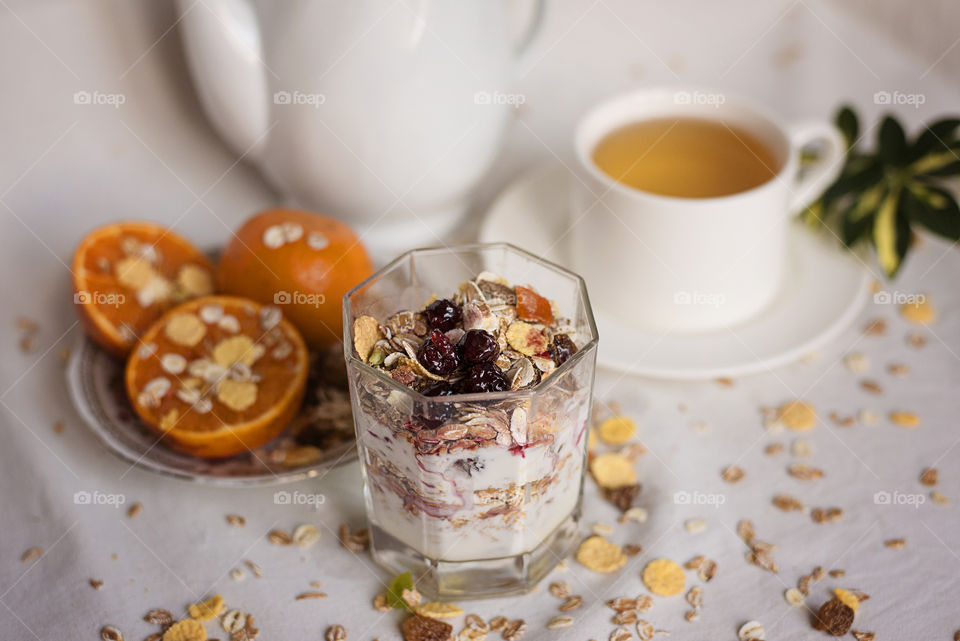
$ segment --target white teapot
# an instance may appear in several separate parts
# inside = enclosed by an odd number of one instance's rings
[[[505,0],[178,0],[181,27],[191,74],[208,119],[235,152],[259,166],[269,182],[296,205],[341,218],[357,230],[379,263],[405,248],[437,244],[461,222],[471,191],[496,155],[512,107],[523,98],[507,93],[514,52]],[[537,3],[524,42],[528,42],[542,14],[542,0]]]

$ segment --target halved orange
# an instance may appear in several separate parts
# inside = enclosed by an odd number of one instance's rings
[[[88,234],[77,247],[73,260],[73,281],[75,308],[89,336],[100,345],[117,356],[125,356],[136,343],[138,338],[164,311],[185,300],[213,293],[213,266],[207,257],[187,240],[163,226],[145,222],[122,222],[105,226]]]
[[[225,296],[209,296],[191,300],[170,310],[147,330],[127,361],[125,376],[126,390],[137,414],[175,449],[197,456],[212,458],[225,457],[255,449],[277,436],[297,413],[304,393],[308,371],[308,352],[302,337],[277,307],[263,306],[247,299]]]
[[[319,350],[339,344],[342,339],[342,321],[341,302],[345,293],[372,273],[373,265],[360,239],[347,225],[331,217],[291,209],[270,209],[251,217],[236,232],[223,251],[217,270],[219,292],[250,298],[264,304],[276,304],[282,306],[286,315],[299,330],[310,347]]]

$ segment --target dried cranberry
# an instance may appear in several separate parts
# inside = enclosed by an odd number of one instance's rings
[[[562,364],[577,352],[577,347],[567,334],[558,334],[553,337],[552,351],[554,359],[558,365]]]
[[[414,412],[414,418],[420,423],[431,428],[444,424],[453,418],[455,408],[452,403],[440,402],[432,403],[416,402]],[[456,393],[454,386],[446,381],[439,381],[429,386],[422,391],[423,396],[434,397],[450,396]]]
[[[482,329],[471,329],[465,333],[459,342],[458,347],[462,359],[470,363],[478,363],[494,361],[498,356],[500,352],[499,344],[493,335]]]
[[[429,338],[424,341],[418,351],[417,357],[419,362],[428,370],[439,375],[446,375],[457,369],[459,362],[457,351],[440,329],[433,329]]]
[[[505,391],[510,389],[510,384],[497,366],[492,363],[486,362],[472,365],[466,372],[459,385],[459,392],[464,393],[471,393]]]
[[[445,331],[452,329],[460,323],[462,318],[462,312],[460,307],[452,301],[448,299],[439,299],[428,305],[425,309],[426,318],[430,328]]]

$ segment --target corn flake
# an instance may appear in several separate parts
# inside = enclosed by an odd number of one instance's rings
[[[623,416],[614,416],[603,421],[598,429],[598,434],[601,440],[610,445],[621,445],[632,439],[636,434],[636,425],[629,417]]]
[[[926,325],[932,323],[936,318],[936,313],[928,297],[924,296],[917,301],[902,304],[899,309],[901,316],[907,321],[915,324]]]
[[[673,561],[661,558],[650,562],[644,569],[641,577],[643,582],[650,591],[661,596],[673,596],[683,592],[685,585],[685,575],[682,567]]]
[[[612,489],[636,484],[636,474],[630,461],[621,455],[614,453],[607,453],[595,457],[590,465],[590,469],[597,483],[603,488]]]
[[[222,596],[218,594],[206,600],[201,602],[189,605],[187,609],[190,617],[195,620],[200,621],[208,621],[220,615],[224,609],[224,600]]]
[[[162,638],[162,641],[206,641],[207,635],[205,628],[200,622],[193,619],[185,619],[175,623],[167,629]]]
[[[790,429],[797,431],[805,431],[815,428],[817,421],[817,415],[815,409],[808,403],[801,401],[790,401],[779,408],[777,413],[778,421]]]
[[[834,588],[833,592],[837,599],[841,601],[845,605],[852,609],[855,614],[857,612],[859,605],[859,600],[855,594],[848,590],[840,588]]]
[[[625,565],[627,558],[619,546],[598,535],[593,535],[583,541],[576,552],[576,559],[583,565],[592,571],[606,573],[613,572]]]

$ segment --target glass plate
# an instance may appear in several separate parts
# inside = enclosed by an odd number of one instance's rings
[[[286,483],[314,477],[357,458],[353,423],[345,380],[325,381],[322,372],[339,372],[343,363],[341,353],[313,356],[306,398],[299,414],[277,438],[257,450],[225,459],[205,459],[193,457],[171,449],[137,417],[126,395],[123,384],[124,366],[81,334],[72,352],[67,369],[67,384],[71,398],[79,414],[109,451],[134,466],[183,480],[213,485],[235,487]],[[321,362],[333,367],[320,367]]]

